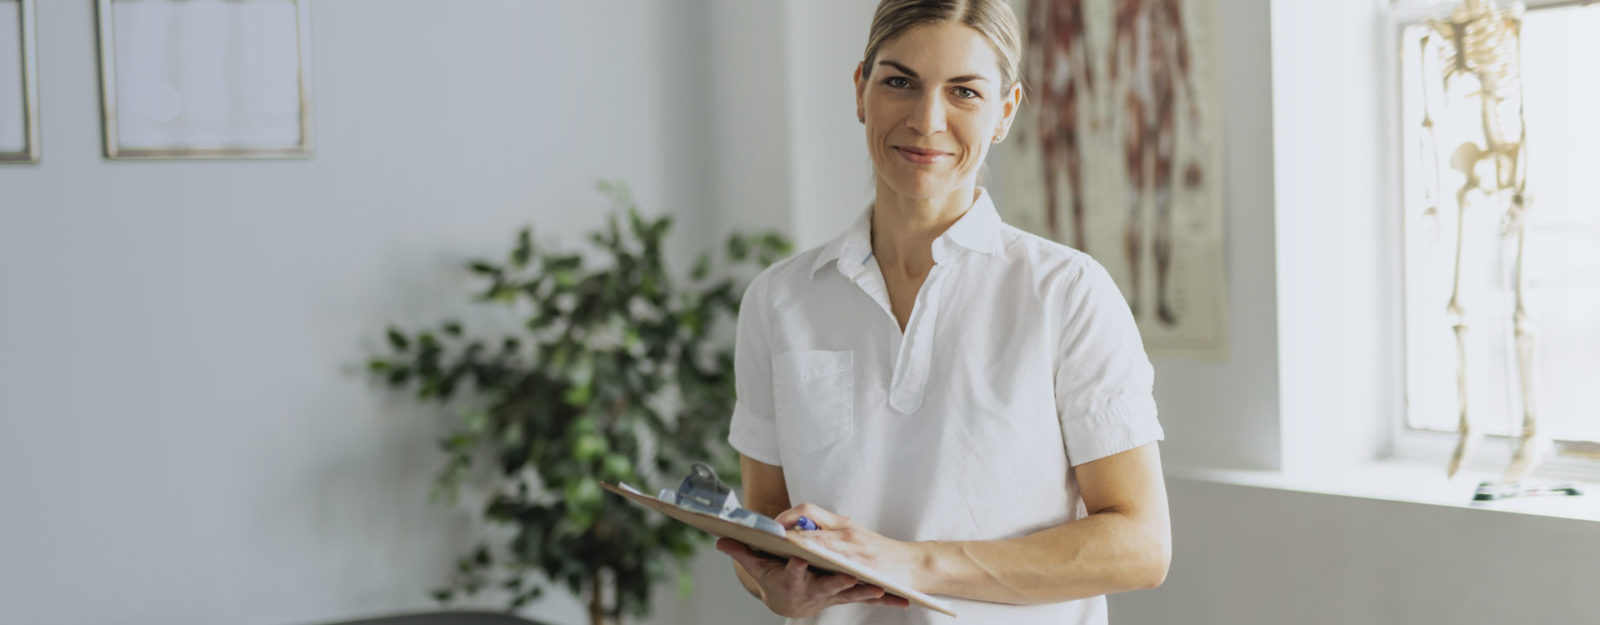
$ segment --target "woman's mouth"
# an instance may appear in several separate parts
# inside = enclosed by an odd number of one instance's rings
[[[906,160],[913,163],[923,165],[927,165],[936,163],[945,158],[952,155],[948,152],[905,146],[894,146],[894,150]]]

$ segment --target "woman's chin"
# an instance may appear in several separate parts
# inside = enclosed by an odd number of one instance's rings
[[[884,177],[887,184],[896,194],[909,199],[934,199],[942,197],[956,190],[959,185],[948,176],[930,172],[898,172],[893,175]]]

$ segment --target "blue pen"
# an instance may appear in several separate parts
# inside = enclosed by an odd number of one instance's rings
[[[798,520],[796,526],[798,529],[811,531],[820,529],[814,522],[805,516],[801,516]]]

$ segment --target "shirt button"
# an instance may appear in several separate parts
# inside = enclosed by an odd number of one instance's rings
[[[907,392],[892,393],[890,400],[891,406],[900,412],[908,414],[918,409],[922,402],[922,398],[919,394]]]

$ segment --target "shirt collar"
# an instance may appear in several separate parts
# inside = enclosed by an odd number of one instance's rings
[[[995,254],[1001,250],[1001,220],[987,190],[980,187],[978,196],[971,207],[962,216],[934,241],[932,250],[935,262],[942,262],[949,257],[951,245],[986,254]],[[846,230],[823,247],[811,268],[812,274],[830,262],[834,262],[845,277],[853,277],[872,258],[871,237],[872,208],[870,204]]]

